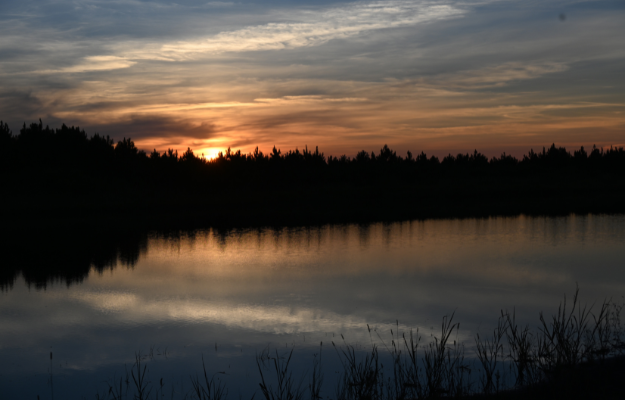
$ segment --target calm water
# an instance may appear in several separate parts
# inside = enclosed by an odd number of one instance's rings
[[[131,257],[122,252],[100,272],[92,269],[80,283],[50,282],[39,288],[20,277],[0,293],[0,392],[11,398],[92,398],[108,389],[107,383],[124,376],[138,351],[142,353],[155,388],[163,377],[164,392],[179,398],[191,389],[189,377],[201,371],[203,354],[209,372],[226,371],[221,377],[229,386],[230,398],[249,398],[259,384],[255,355],[268,346],[284,351],[295,347],[297,368],[306,369],[323,340],[327,379],[330,383],[337,359],[329,342],[342,342],[341,333],[349,343],[364,347],[390,339],[390,329],[405,331],[418,328],[424,337],[437,330],[442,317],[455,311],[455,319],[461,323],[458,339],[470,342],[476,332],[490,332],[501,309],[516,309],[518,319],[536,324],[539,312],[553,313],[565,293],[572,294],[579,282],[582,300],[590,303],[625,295],[625,216],[572,216],[557,218],[508,218],[420,221],[387,224],[331,226],[276,230],[197,231],[165,236],[154,233],[136,240]],[[376,330],[370,337],[366,324]]]

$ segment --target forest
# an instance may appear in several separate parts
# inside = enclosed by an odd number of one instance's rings
[[[554,144],[537,152],[532,149],[520,159],[504,153],[499,157],[489,158],[477,151],[438,158],[424,153],[400,155],[385,145],[377,152],[362,150],[354,157],[328,155],[308,148],[283,151],[275,148],[267,155],[257,149],[247,154],[229,149],[211,160],[198,156],[189,148],[181,155],[175,150],[145,152],[138,149],[131,138],[124,138],[116,143],[109,136],[90,135],[78,127],[49,128],[40,121],[21,128],[15,135],[6,123],[0,121],[0,181],[3,187],[3,217],[21,225],[30,221],[55,220],[155,226],[226,225],[260,225],[367,221],[435,217],[452,217],[524,214],[557,214],[625,211],[625,150],[621,147],[568,150]]]

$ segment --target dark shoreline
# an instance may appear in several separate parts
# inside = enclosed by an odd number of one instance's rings
[[[468,399],[515,400],[537,399],[542,400],[566,399],[601,400],[617,400],[625,398],[625,388],[622,382],[625,378],[625,356],[620,355],[608,358],[600,362],[584,363],[566,371],[563,378],[555,381],[541,383],[528,387],[500,392],[495,394],[487,395],[482,394],[464,397]]]
[[[625,184],[607,177],[551,186],[511,181],[505,186],[489,183],[473,186],[468,182],[449,186],[445,180],[436,185],[398,185],[381,190],[373,185],[334,185],[303,187],[276,191],[262,190],[247,192],[243,189],[214,194],[151,195],[150,193],[130,192],[94,194],[42,193],[38,195],[8,195],[0,200],[0,217],[3,221],[3,234],[20,234],[36,229],[49,230],[66,229],[149,230],[192,229],[213,227],[234,228],[313,226],[329,224],[391,222],[426,219],[479,218],[526,215],[531,216],[552,216],[625,213]]]

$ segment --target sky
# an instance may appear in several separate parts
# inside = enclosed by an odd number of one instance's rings
[[[90,135],[98,132],[118,140],[130,136],[141,150],[191,149],[210,158],[226,148],[269,151],[274,146],[284,150],[316,146],[327,155],[354,154],[360,150],[377,151],[386,143],[401,155],[408,151],[440,155],[480,151],[491,157],[505,152],[518,156],[554,143],[571,149],[583,146],[625,146],[625,0],[477,0],[424,1],[418,0],[358,1],[311,0],[236,1],[60,0],[3,0],[0,4],[0,117],[17,133],[24,122],[28,124],[40,118],[51,127],[78,125]]]

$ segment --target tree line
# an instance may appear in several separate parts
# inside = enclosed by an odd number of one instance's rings
[[[151,229],[212,226],[297,225],[424,218],[530,214],[548,215],[625,212],[625,150],[621,147],[569,150],[554,144],[537,152],[531,150],[520,159],[505,153],[491,159],[477,151],[438,158],[424,153],[400,155],[385,145],[377,152],[360,151],[354,157],[328,155],[308,148],[283,151],[274,147],[267,155],[257,148],[249,153],[229,149],[212,159],[197,155],[189,148],[181,154],[174,150],[144,152],[129,137],[116,142],[108,136],[96,134],[89,136],[82,128],[64,125],[54,130],[40,122],[22,126],[18,134],[13,134],[7,124],[0,121],[0,184],[4,191],[0,199],[0,218],[20,229],[38,228],[43,221],[52,226],[62,223],[140,227]]]
[[[125,138],[115,143],[110,137],[96,134],[89,137],[83,129],[63,125],[56,129],[44,126],[41,120],[37,123],[25,124],[15,136],[6,123],[0,121],[1,158],[4,175],[42,177],[57,182],[66,178],[75,178],[74,185],[88,181],[101,183],[108,180],[152,184],[160,182],[188,182],[207,179],[232,185],[241,182],[260,184],[275,184],[339,182],[364,183],[390,178],[395,181],[460,176],[489,176],[540,175],[546,170],[572,176],[585,173],[607,171],[620,174],[625,171],[625,150],[621,147],[579,149],[572,152],[555,144],[538,152],[531,150],[520,159],[505,153],[498,157],[489,158],[476,150],[472,153],[448,155],[440,159],[422,152],[415,155],[409,151],[403,157],[384,144],[378,153],[361,150],[355,157],[326,155],[318,150],[298,149],[283,152],[275,147],[267,155],[257,148],[251,153],[228,149],[211,160],[197,155],[189,148],[180,156],[176,150],[146,152],[137,148],[131,138]]]

